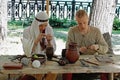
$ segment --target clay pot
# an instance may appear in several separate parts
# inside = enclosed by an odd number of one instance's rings
[[[69,43],[69,47],[66,51],[66,58],[68,59],[69,63],[75,63],[79,58],[79,54],[77,50],[77,44],[72,42],[73,43]]]

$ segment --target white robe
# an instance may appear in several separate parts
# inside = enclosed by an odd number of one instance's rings
[[[30,26],[25,29],[24,28],[23,35],[23,40],[22,41],[23,45],[23,49],[26,56],[30,57],[31,55],[32,50],[34,43],[35,40],[38,36],[40,32],[39,30],[38,21],[34,20],[31,26]],[[52,38],[51,43],[53,46],[55,52],[56,49],[56,45],[55,41],[52,27],[48,26],[50,25],[48,24],[45,30],[45,34],[51,34]],[[41,50],[40,41],[35,49],[35,52],[33,53],[38,54],[43,54],[43,52]],[[47,41],[46,42],[47,44]]]

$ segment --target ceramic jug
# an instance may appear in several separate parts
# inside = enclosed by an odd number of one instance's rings
[[[50,44],[50,40],[48,40],[48,45],[46,47],[46,55],[48,60],[51,60],[54,54],[54,49],[51,43]]]
[[[69,46],[67,50],[66,51],[66,55],[65,53],[67,60],[68,58],[69,63],[75,63],[79,58],[79,54],[77,50],[77,44],[72,42],[68,44],[70,45]]]

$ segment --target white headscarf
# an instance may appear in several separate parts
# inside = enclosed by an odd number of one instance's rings
[[[47,22],[49,17],[48,16],[46,12],[40,11],[42,12],[38,12],[36,16],[35,17],[35,18],[32,23],[31,26],[30,32],[32,37],[37,38],[37,36],[38,36],[40,32],[39,29],[39,25],[44,24],[42,23]],[[48,25],[47,26],[48,28]]]

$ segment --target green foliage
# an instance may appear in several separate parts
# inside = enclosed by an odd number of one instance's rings
[[[120,27],[120,19],[117,17],[114,18],[113,26],[113,30],[118,30]]]
[[[120,34],[120,30],[112,30],[112,34]]]
[[[21,20],[15,20],[17,21],[14,20],[10,20],[12,21],[8,21],[8,29],[10,29],[14,30],[19,28],[23,28],[30,25],[32,23],[30,21],[26,20],[25,21]]]
[[[62,19],[55,17],[57,16],[52,16],[49,18],[49,22],[52,27],[57,28],[68,28],[73,26],[77,24],[75,20],[69,20],[66,18]],[[24,27],[30,26],[34,18],[34,16],[33,16],[29,18],[24,20],[14,20],[8,21],[8,28],[10,29],[14,29],[12,30],[20,28],[21,25],[21,28],[26,28]]]
[[[49,22],[52,27],[57,28],[66,28],[71,27],[77,24],[75,20],[69,20],[66,18],[62,19],[55,17],[57,16],[52,16],[49,18]]]
[[[71,20],[70,25],[72,26],[70,27],[77,25],[77,22],[75,20]]]
[[[57,27],[55,28],[60,27],[61,27],[63,22],[59,19],[61,18],[57,18],[53,16],[54,17],[50,17],[49,20],[49,22],[52,27]]]
[[[22,21],[18,20],[19,21],[10,20],[12,21],[8,21],[8,29],[14,30],[20,28],[22,25]]]
[[[14,30],[20,28],[24,28],[30,26],[34,18],[34,16],[29,17],[31,18],[27,18],[23,20],[12,20],[8,21],[8,29],[10,29]]]

